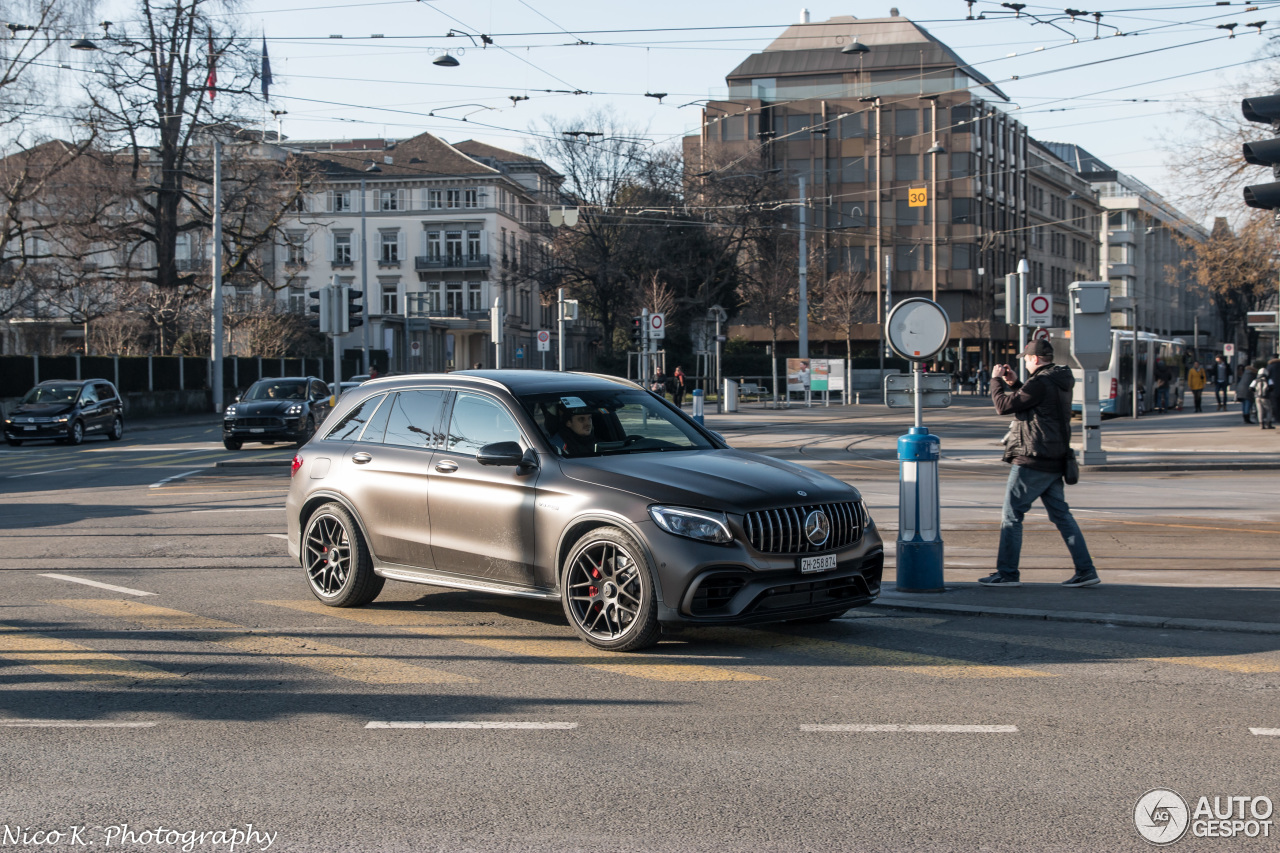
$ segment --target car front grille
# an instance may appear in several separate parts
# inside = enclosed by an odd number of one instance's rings
[[[781,508],[747,513],[744,518],[744,527],[749,544],[759,552],[774,554],[799,554],[840,549],[857,542],[862,537],[863,517],[858,501]],[[805,519],[815,510],[824,511],[830,523],[829,539],[820,545],[813,545],[804,534]]]
[[[280,429],[284,428],[284,419],[276,417],[236,417],[233,422],[234,426],[240,428],[273,428]]]

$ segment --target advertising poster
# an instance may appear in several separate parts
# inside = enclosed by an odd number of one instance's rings
[[[809,379],[809,359],[794,359],[788,358],[786,362],[786,388],[788,392],[798,392],[803,393],[808,385]]]
[[[827,391],[829,387],[829,361],[825,359],[812,359],[810,363],[810,389],[815,392]]]
[[[845,359],[830,359],[828,362],[828,389],[831,391],[838,391],[843,392],[845,389]]]

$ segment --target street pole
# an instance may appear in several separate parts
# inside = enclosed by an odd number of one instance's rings
[[[329,315],[332,324],[330,333],[332,342],[333,384],[335,398],[341,394],[341,367],[340,344],[340,318],[339,311],[346,311],[347,306],[342,303],[339,276],[335,273],[332,277],[330,287],[321,290],[321,299],[329,301]]]
[[[937,137],[938,133],[937,116],[937,95],[927,96],[931,106],[931,126],[934,137],[933,144],[929,151],[931,158],[931,183],[928,207],[930,211],[931,227],[931,247],[932,293],[931,298],[935,303],[938,298],[938,270],[939,266],[938,249],[938,216],[937,175],[937,155],[943,152]]]
[[[723,412],[721,363],[722,351],[722,344],[720,339],[722,335],[722,319],[724,316],[721,311],[716,311],[716,318],[715,364],[715,389],[717,393],[717,413]]]
[[[558,368],[561,372],[565,370],[565,355],[566,351],[565,342],[565,319],[564,314],[565,310],[564,289],[562,286],[557,292],[557,312],[558,334]]]
[[[362,361],[364,374],[370,374],[370,334],[369,311],[370,295],[368,291],[368,281],[367,277],[368,263],[366,231],[366,211],[367,207],[366,188],[366,180],[362,177],[360,184],[361,208],[361,244],[360,248],[361,266],[361,288],[363,295],[361,311],[363,323],[362,329],[363,351]]]
[[[799,358],[804,359],[809,358],[807,314],[808,310],[807,287],[806,209],[805,204],[805,179],[802,174],[799,178],[799,264],[798,273],[799,295],[798,318]]]
[[[1138,419],[1140,415],[1139,406],[1139,365],[1140,361],[1138,348],[1139,344],[1138,330],[1139,312],[1136,296],[1133,303],[1133,376],[1132,399],[1132,419]]]
[[[892,265],[890,253],[885,253],[883,260],[884,272],[884,302],[882,307],[883,317],[887,318],[892,302]],[[888,345],[887,322],[881,322],[882,333],[879,349],[879,360],[880,380],[882,384],[885,370],[884,360]]]
[[[1018,348],[1018,357],[1020,380],[1024,383],[1027,379],[1025,361],[1020,357],[1026,346],[1027,327],[1026,323],[1027,305],[1027,275],[1029,271],[1028,261],[1024,258],[1019,261],[1017,268],[1018,280],[1018,296],[1019,300],[1018,311],[1018,327],[1019,331]]]
[[[213,188],[212,235],[211,303],[212,323],[211,336],[212,386],[213,406],[215,414],[222,411],[224,394],[223,383],[223,363],[222,245],[221,180],[221,143],[215,136],[213,140]]]

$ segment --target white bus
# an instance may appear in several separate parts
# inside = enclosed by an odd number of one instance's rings
[[[1111,359],[1106,368],[1099,370],[1099,407],[1103,417],[1128,416],[1133,412],[1134,352],[1134,332],[1112,329]],[[1183,338],[1167,338],[1140,331],[1137,337],[1137,373],[1139,385],[1140,414],[1151,411],[1154,406],[1154,370],[1158,358],[1177,376],[1185,376],[1184,358],[1187,345]],[[1083,371],[1071,355],[1069,328],[1048,329],[1057,362],[1071,367],[1076,380],[1073,393],[1073,412],[1080,412],[1083,407]],[[1178,403],[1170,396],[1170,407]]]

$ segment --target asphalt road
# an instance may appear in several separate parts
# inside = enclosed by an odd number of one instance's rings
[[[0,849],[80,850],[77,839],[113,850],[181,850],[187,833],[262,832],[234,849],[296,851],[1147,850],[1134,825],[1134,803],[1150,788],[1171,788],[1194,808],[1199,796],[1280,797],[1274,770],[1280,736],[1280,651],[1275,637],[860,611],[827,626],[686,631],[642,655],[600,654],[572,638],[556,605],[390,583],[373,607],[338,611],[318,606],[285,551],[282,504],[288,468],[209,468],[229,458],[287,459],[292,447],[221,450],[216,432],[196,428],[131,435],[123,442],[0,450]],[[1275,570],[1274,473],[1101,475],[1070,494],[1105,577],[1217,578],[1226,586]],[[730,441],[814,464],[861,485],[889,538],[896,521],[896,464],[822,450],[901,427],[874,418],[789,432],[727,428]],[[990,571],[1004,470],[944,464],[943,497],[949,578],[969,580]],[[1050,530],[1028,534],[1026,572],[1065,577],[1065,547]],[[1263,850],[1280,848],[1273,825],[1269,838],[1182,838],[1176,849]],[[59,847],[20,832],[69,832]],[[227,850],[211,833],[190,849]]]

